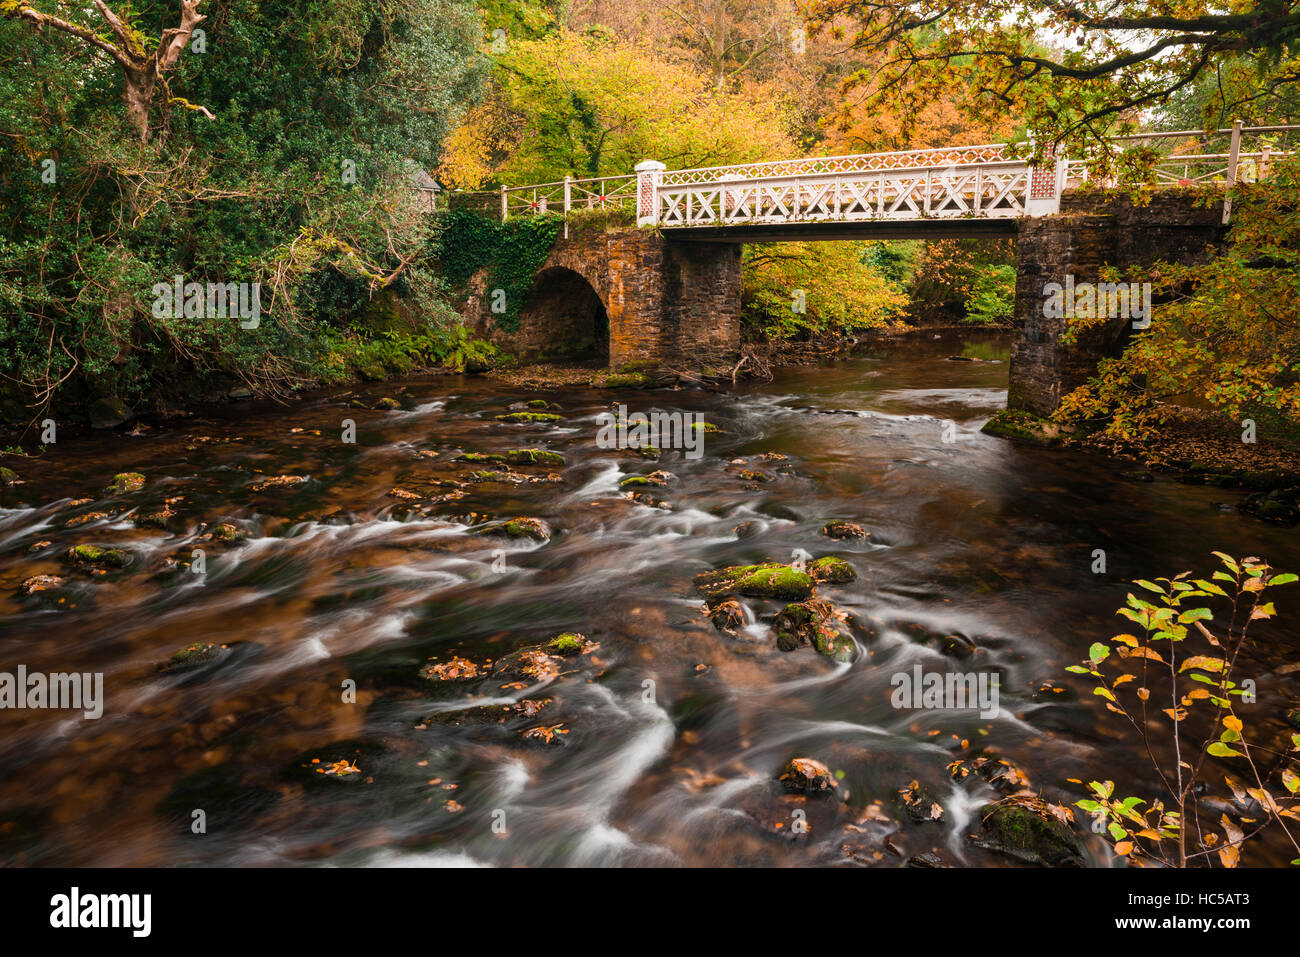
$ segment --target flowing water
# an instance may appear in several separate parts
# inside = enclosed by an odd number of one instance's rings
[[[1167,481],[1133,482],[1105,457],[1023,448],[978,432],[1005,400],[1007,345],[1002,337],[968,335],[891,343],[857,359],[781,370],[775,379],[719,394],[691,390],[514,392],[500,382],[463,376],[423,379],[363,389],[365,403],[396,395],[399,410],[356,409],[356,395],[320,396],[291,406],[245,405],[144,432],[70,439],[18,467],[26,483],[0,491],[0,671],[104,673],[103,717],[56,711],[0,711],[0,861],[67,865],[470,864],[789,865],[849,862],[888,867],[927,851],[954,865],[1015,864],[967,840],[995,789],[973,777],[954,783],[946,765],[987,748],[1015,764],[1035,791],[1064,802],[1083,795],[1071,779],[1114,778],[1136,795],[1154,793],[1137,743],[1064,668],[1116,630],[1128,579],[1211,569],[1210,549],[1266,556],[1279,568],[1300,569],[1295,531],[1261,524],[1230,509],[1237,493]],[[842,555],[858,578],[818,590],[854,618],[854,660],[777,649],[767,622],[780,603],[746,599],[744,626],[726,635],[703,615],[693,576],[726,565]],[[597,415],[616,400],[634,411],[697,411],[719,427],[697,461],[666,449],[658,462],[596,445]],[[891,676],[916,667],[999,675],[1001,707],[993,718],[972,711],[894,709]],[[481,665],[564,632],[580,632],[596,645],[540,679],[426,682],[420,668],[459,656]],[[1298,628],[1284,614],[1249,665],[1262,686],[1257,720],[1278,732]],[[468,483],[458,453],[525,447],[560,451],[564,466],[514,469],[538,481]],[[786,795],[774,779],[794,756],[814,757],[838,773],[834,796]],[[123,548],[131,564],[97,573],[68,566],[62,554],[79,542]],[[947,808],[940,822],[914,823],[898,808],[897,791],[917,779]],[[548,542],[476,534],[486,520],[524,515],[544,519],[554,531]],[[628,500],[618,480],[659,468],[676,476],[653,494],[671,509]],[[515,425],[495,420],[514,403],[540,397],[560,406],[555,424]],[[228,645],[205,669],[159,672],[175,650],[206,642]],[[867,540],[831,541],[819,531],[832,518],[862,524]],[[143,472],[145,489],[115,496],[102,489],[118,471]],[[63,587],[20,598],[18,585],[38,573],[66,576]],[[160,529],[134,523],[169,499],[174,516]],[[1255,862],[1283,863],[1287,849],[1270,839]],[[953,634],[977,650],[961,660],[942,653]],[[239,529],[233,543],[203,537],[219,522]],[[1095,836],[1085,842],[1094,864],[1110,859]],[[356,444],[339,440],[344,418],[357,423]],[[280,474],[306,477],[301,483],[257,487]],[[342,760],[356,773],[322,773]]]

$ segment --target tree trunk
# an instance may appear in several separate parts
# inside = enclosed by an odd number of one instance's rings
[[[156,85],[156,75],[151,62],[144,67],[124,70],[124,81],[123,100],[128,118],[139,137],[141,142],[148,142],[150,134],[149,117],[154,98]]]

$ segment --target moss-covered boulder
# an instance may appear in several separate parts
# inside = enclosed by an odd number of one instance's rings
[[[4,466],[0,466],[0,484],[7,485],[12,484],[20,479],[18,473],[14,470]]]
[[[120,495],[140,491],[145,485],[145,478],[143,474],[135,472],[117,473],[104,491],[108,494]]]
[[[838,520],[834,520],[825,524],[821,530],[823,535],[836,540],[863,540],[869,537],[869,533],[859,524]]]
[[[652,381],[650,376],[643,372],[625,372],[621,373],[612,373],[606,376],[603,383],[605,388],[641,388],[648,387]]]
[[[379,410],[388,411],[400,409],[401,405],[397,399],[390,397],[383,397],[376,401],[374,405],[374,410]]]
[[[1300,708],[1291,708],[1286,712],[1285,717],[1286,721],[1293,729],[1300,730]]]
[[[694,580],[695,587],[711,598],[720,598],[729,595],[741,595],[749,597],[778,599],[788,601],[800,601],[811,596],[814,589],[813,579],[807,573],[784,564],[774,563],[765,563],[756,565],[734,566],[697,575]]]
[[[528,411],[526,412],[516,412],[497,415],[495,420],[514,424],[547,424],[562,421],[562,416],[555,413]]]
[[[566,632],[556,636],[547,643],[546,648],[548,653],[567,657],[581,654],[588,649],[589,641],[583,634]]]
[[[854,569],[847,561],[833,556],[827,556],[816,560],[808,565],[808,571],[815,581],[829,583],[843,583],[853,580],[856,576]]]
[[[78,545],[70,548],[65,554],[65,559],[75,564],[87,565],[101,567],[121,568],[125,567],[130,563],[131,557],[129,553],[121,549],[109,548],[93,545]]]
[[[787,652],[793,651],[800,647],[811,645],[821,654],[843,661],[851,660],[855,652],[855,644],[845,625],[842,615],[837,613],[832,605],[824,600],[814,598],[803,602],[787,604],[774,618],[772,626],[779,650]]]
[[[981,830],[972,838],[979,846],[998,851],[1026,862],[1051,867],[1083,866],[1082,846],[1071,827],[1053,812],[1053,806],[1039,798],[1013,797],[981,808]]]
[[[645,475],[630,475],[620,480],[619,485],[620,489],[653,487],[666,487],[675,477],[673,473],[663,470],[658,470]]]
[[[1064,441],[1065,433],[1060,425],[1025,411],[1017,410],[1002,410],[989,419],[981,429],[983,433],[1024,443],[1046,447],[1056,447]]]
[[[464,453],[458,457],[458,461],[477,463],[495,463],[511,465],[525,465],[562,466],[566,463],[563,454],[543,449],[522,448],[489,453]]]
[[[191,671],[211,665],[223,658],[228,652],[228,646],[211,643],[195,643],[177,651],[167,660],[157,665],[157,671],[170,674]]]
[[[549,525],[540,519],[529,517],[516,517],[511,519],[493,523],[481,529],[476,530],[478,534],[501,535],[514,539],[530,539],[535,541],[544,542],[550,539],[552,535],[552,531]]]
[[[786,790],[810,794],[831,792],[838,786],[835,777],[825,764],[807,757],[797,757],[790,760],[784,767],[778,779]]]

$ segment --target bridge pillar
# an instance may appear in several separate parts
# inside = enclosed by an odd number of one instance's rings
[[[1018,227],[1015,311],[1007,407],[1046,416],[1057,410],[1063,397],[1088,381],[1103,358],[1118,356],[1129,339],[1144,323],[1131,308],[1118,308],[1113,296],[1106,303],[1097,289],[1113,266],[1123,284],[1150,282],[1156,261],[1184,264],[1204,263],[1223,242],[1222,202],[1205,207],[1183,191],[1156,191],[1145,205],[1135,206],[1130,195],[1078,190],[1063,193],[1060,214],[1021,220]],[[1082,314],[1074,306],[1088,307],[1089,302],[1109,307],[1104,324],[1100,322],[1067,341],[1071,315]],[[1160,300],[1154,299],[1149,320],[1158,324]],[[1073,302],[1059,309],[1068,290]]]

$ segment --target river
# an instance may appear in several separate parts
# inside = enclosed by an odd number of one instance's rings
[[[1155,793],[1138,744],[1065,667],[1117,630],[1127,579],[1213,569],[1212,549],[1267,557],[1279,569],[1300,570],[1296,532],[1263,524],[1232,509],[1238,493],[1163,479],[1136,482],[1103,456],[1020,447],[978,429],[1006,401],[1007,339],[973,332],[886,342],[853,359],[779,370],[775,378],[718,393],[690,390],[518,392],[480,377],[427,377],[316,396],[290,405],[240,404],[142,432],[71,438],[16,466],[26,482],[0,492],[0,664],[7,670],[104,673],[104,715],[95,721],[58,710],[0,712],[0,861],[43,865],[536,864],[897,866],[925,852],[953,866],[1017,864],[967,840],[994,789],[975,778],[953,782],[946,765],[986,748],[1014,763],[1035,790],[1063,803],[1085,795],[1071,779],[1116,778],[1125,794]],[[703,615],[694,575],[725,566],[797,555],[845,557],[857,579],[818,589],[855,620],[852,661],[778,650],[762,617],[780,604],[748,599],[746,625],[726,635]],[[715,426],[697,460],[666,450],[658,462],[595,447],[596,416],[611,404],[702,413]],[[976,650],[959,667],[1000,677],[998,714],[893,708],[891,675],[954,667],[942,646],[954,634]],[[427,683],[419,670],[458,655],[481,665],[564,632],[580,632],[593,644],[542,682]],[[456,455],[523,447],[561,452],[564,466],[514,470],[547,481],[456,484],[469,469]],[[1260,720],[1281,727],[1275,668],[1291,659],[1300,629],[1281,600],[1282,617],[1257,652]],[[786,795],[774,779],[794,756],[818,759],[838,775],[833,797]],[[61,555],[80,542],[123,548],[131,564],[99,574],[69,567]],[[540,517],[554,530],[547,542],[474,534],[485,518]],[[156,667],[180,648],[205,642],[229,645],[207,669],[163,674]],[[626,499],[618,480],[660,468],[672,473],[658,508]],[[940,821],[911,822],[895,798],[916,779],[946,808]],[[497,421],[514,403],[540,398],[558,406],[559,421],[529,426]],[[819,531],[831,519],[862,524],[870,538],[833,542]],[[39,573],[66,577],[61,589],[20,598],[18,585]],[[115,472],[143,473],[140,492],[104,493]],[[1267,837],[1252,862],[1284,864],[1287,848]],[[160,529],[134,523],[170,498],[172,515]],[[234,525],[236,541],[201,540],[204,523]],[[1085,838],[1090,864],[1113,861],[1100,837]],[[357,399],[398,398],[398,410],[355,409]],[[356,444],[340,441],[343,419],[357,423]],[[306,481],[254,490],[280,474]],[[184,566],[202,549],[203,574]]]

